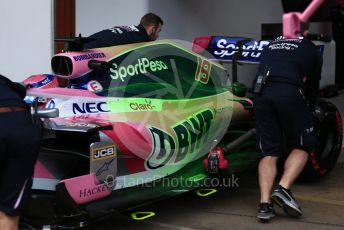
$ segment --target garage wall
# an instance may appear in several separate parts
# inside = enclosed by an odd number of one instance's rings
[[[148,9],[147,0],[102,0],[98,1],[92,0],[76,0],[76,34],[80,33],[84,36],[88,36],[98,31],[120,25],[137,25],[140,19],[143,15],[147,13]]]
[[[256,38],[260,38],[260,28],[262,23],[276,23],[281,22],[282,16],[282,5],[280,0],[239,0],[241,1],[215,0],[210,1],[204,0],[149,0],[149,10],[159,13],[167,23],[161,37],[165,38],[170,37],[188,40],[191,41],[193,37],[212,34],[215,35],[224,35],[243,36]]]
[[[8,1],[0,0],[1,10],[1,14],[0,27],[1,31],[0,40],[0,48],[1,52],[0,59],[0,74],[4,75],[15,81],[21,81],[30,75],[42,73],[50,73],[50,61],[53,50],[52,37],[52,0],[33,0],[31,1],[15,0]]]
[[[104,0],[100,1],[88,0],[76,0],[76,32],[87,36],[97,31],[117,25],[137,24],[141,16],[148,12],[153,12],[161,16],[166,24],[161,34],[161,38],[173,38],[187,40],[191,41],[193,37],[203,35],[211,34],[226,35],[245,36],[259,38],[261,23],[281,22],[282,8],[281,1],[277,0],[242,0],[238,1],[218,0],[117,0]]]

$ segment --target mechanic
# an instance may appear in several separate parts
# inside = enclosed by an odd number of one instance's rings
[[[23,208],[25,200],[27,200],[31,186],[32,176],[40,145],[40,129],[38,125],[33,124],[29,108],[23,100],[26,94],[26,90],[24,86],[19,83],[15,83],[0,74],[0,165],[0,230],[11,230],[18,229],[19,217]]]
[[[344,89],[344,67],[342,63],[344,62],[344,0],[336,0],[337,4],[335,6],[331,11],[332,32],[333,38],[336,44],[336,59],[335,82],[336,84],[339,89]]]
[[[280,36],[263,49],[257,76],[253,85],[254,114],[256,119],[257,143],[261,151],[258,155],[260,159],[258,169],[260,193],[260,203],[257,218],[263,221],[267,221],[274,217],[273,202],[279,206],[289,215],[295,217],[301,216],[303,212],[292,195],[290,188],[303,169],[314,146],[316,139],[312,117],[317,98],[322,65],[322,57],[318,48],[309,40],[305,38],[286,39]],[[289,153],[284,165],[284,171],[277,186],[273,189],[277,173],[277,162],[282,153]]]
[[[106,47],[117,45],[128,44],[142,42],[155,41],[158,37],[163,25],[163,22],[161,18],[155,14],[149,13],[142,17],[138,26],[118,26],[98,32],[88,37],[96,40],[85,44],[84,44],[83,48],[86,49]]]

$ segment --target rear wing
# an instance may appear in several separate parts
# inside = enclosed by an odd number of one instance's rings
[[[261,53],[264,47],[268,45],[272,40],[264,40],[258,41],[252,38],[238,37],[212,36],[206,36],[204,37],[197,37],[193,39],[193,43],[192,50],[197,53],[202,54],[206,53],[205,50],[213,56],[209,59],[215,59],[221,62],[232,62],[235,55],[239,51],[241,51],[241,56],[237,57],[237,61],[241,63],[245,63],[258,64],[260,60]]]
[[[211,55],[210,59],[214,59],[221,62],[228,63],[234,62],[233,59],[239,63],[259,64],[262,51],[273,40],[257,40],[250,38],[241,37],[211,36],[204,36],[202,37],[197,37],[193,39],[192,48],[193,52],[203,55],[207,56],[206,52]],[[317,45],[322,54],[324,49],[324,45]]]

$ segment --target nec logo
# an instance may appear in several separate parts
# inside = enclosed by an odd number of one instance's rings
[[[115,156],[116,156],[115,147],[116,146],[108,146],[104,148],[94,149],[92,152],[92,159],[95,160],[100,160],[108,158]]]
[[[95,113],[106,112],[110,112],[110,111],[107,106],[106,102],[97,102],[99,103],[93,102],[88,102],[84,103],[73,103],[72,110],[74,114],[81,113],[83,114],[88,113]]]

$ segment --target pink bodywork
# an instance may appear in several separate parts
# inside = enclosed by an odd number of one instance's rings
[[[34,174],[34,176],[32,177],[36,178],[53,179],[55,179],[54,175],[38,160],[35,165]]]
[[[64,183],[67,190],[70,195],[74,201],[78,204],[82,204],[90,202],[94,200],[97,200],[107,196],[110,195],[111,191],[109,187],[105,184],[101,184],[93,172],[92,174],[89,174],[61,181],[61,183]]]
[[[71,60],[73,68],[72,72],[70,75],[66,76],[62,75],[58,75],[59,77],[72,79],[75,78],[79,77],[90,71],[88,64],[90,60],[105,61],[107,61],[108,57],[109,56],[105,53],[101,51],[97,50],[89,50],[86,52],[87,51],[77,52],[70,52],[62,53],[55,55],[55,57],[62,56],[62,57],[66,57]]]
[[[101,96],[99,96],[94,93],[87,90],[78,89],[62,88],[50,88],[46,89],[38,88],[30,88],[32,89],[28,89],[27,92],[28,94],[32,93],[38,95],[42,94],[43,95],[56,95],[75,96],[85,97],[96,98],[101,98]]]

